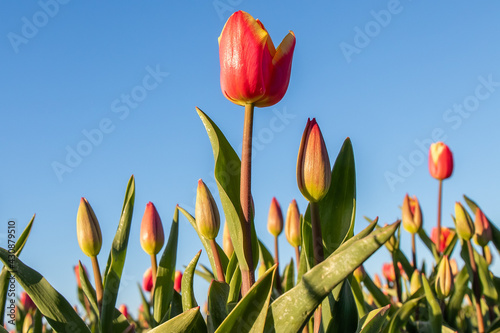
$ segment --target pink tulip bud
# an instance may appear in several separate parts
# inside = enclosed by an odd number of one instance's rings
[[[146,207],[142,220],[141,224],[140,237],[141,245],[143,249],[147,254],[151,255],[155,255],[159,253],[164,244],[164,233],[161,219],[153,203],[149,202]]]
[[[128,308],[125,304],[121,304],[119,308],[119,311],[126,317],[124,318],[128,318]]]
[[[475,231],[474,240],[476,243],[482,247],[485,247],[488,243],[488,242],[492,240],[492,230],[488,220],[484,214],[481,209],[477,208],[474,223],[475,227]]]
[[[174,283],[174,290],[178,292],[179,294],[181,291],[181,287],[182,277],[183,275],[181,271],[177,271],[175,272]]]
[[[385,263],[384,265],[383,263],[382,272],[383,276],[387,279],[388,282],[394,282],[396,278],[395,273],[394,267],[392,263]]]
[[[142,284],[143,290],[147,292],[151,292],[153,286],[152,269],[150,266],[145,272],[143,275],[143,280]]]
[[[278,237],[281,233],[283,229],[283,217],[281,208],[276,198],[274,197],[273,196],[269,210],[268,219],[268,230],[273,237]]]
[[[25,311],[28,312],[31,310],[37,309],[36,308],[36,306],[28,294],[24,291],[22,291],[20,295],[20,303]]]
[[[429,152],[429,171],[432,177],[437,179],[442,180],[446,179],[450,177],[453,171],[453,156],[448,146],[442,142],[439,142],[431,144]]]

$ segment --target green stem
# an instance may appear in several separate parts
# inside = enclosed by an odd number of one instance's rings
[[[275,249],[275,254],[274,261],[276,265],[276,278],[275,282],[276,284],[276,288],[279,294],[283,293],[282,292],[281,280],[279,268],[279,261],[278,242],[278,238],[279,237],[275,236],[275,243],[274,241]]]
[[[98,260],[96,256],[91,257],[91,259],[92,264],[93,268],[94,279],[96,288],[96,294],[99,311],[101,311],[103,295],[103,289],[101,273],[100,272]]]
[[[255,281],[254,270],[254,266],[252,252],[251,227],[253,220],[251,189],[251,166],[253,119],[254,109],[254,104],[245,104],[245,110],[241,164],[240,193],[240,201],[243,213],[244,220],[242,225],[244,254],[248,268],[248,270],[243,269],[241,270],[242,276],[242,296],[245,296]]]
[[[484,325],[480,302],[481,296],[479,282],[479,277],[475,261],[473,248],[470,240],[468,240],[467,243],[469,255],[470,262],[473,273],[472,287],[475,300],[476,313],[477,317],[478,333],[484,333],[485,330]]]
[[[442,180],[439,180],[438,202],[438,209],[437,228],[437,251],[439,255],[442,252],[440,251],[441,245],[441,220],[442,194]]]
[[[157,260],[156,255],[150,255],[152,272],[152,281],[153,283],[151,295],[153,295],[155,287],[157,274]]]
[[[211,246],[212,253],[214,258],[216,268],[217,276],[218,281],[223,282],[225,282],[225,279],[223,270],[215,239],[213,239],[209,241]]]

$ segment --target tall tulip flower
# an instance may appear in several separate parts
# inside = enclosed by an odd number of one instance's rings
[[[258,107],[272,106],[281,100],[285,94],[289,83],[295,40],[294,34],[291,30],[276,49],[268,33],[263,24],[244,11],[238,11],[231,15],[225,25],[219,38],[219,53],[221,70],[220,75],[222,93],[232,102],[239,105],[253,104]]]
[[[251,173],[253,118],[254,106],[261,107],[272,106],[282,99],[288,87],[295,44],[295,36],[291,31],[276,49],[264,25],[246,12],[239,11],[230,16],[219,37],[220,77],[222,91],[225,97],[235,104],[245,106],[245,111],[241,160],[240,185],[240,201],[243,214],[242,219],[243,246],[244,258],[239,258],[242,275],[242,292],[243,296],[248,292],[255,279],[251,244],[253,216],[251,205]]]
[[[439,242],[441,238],[441,218],[442,196],[442,181],[450,177],[453,171],[453,156],[448,146],[442,142],[439,142],[431,144],[429,152],[429,162],[428,160],[429,171],[432,177],[439,180],[438,205],[437,232],[438,245],[438,249],[441,247]]]

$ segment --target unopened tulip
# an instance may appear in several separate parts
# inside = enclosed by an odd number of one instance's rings
[[[439,142],[431,144],[429,152],[429,171],[432,177],[439,180],[443,180],[449,178],[453,171],[453,156],[448,146],[442,142]]]
[[[453,231],[448,228],[444,227],[441,228],[440,246],[438,250],[441,254],[443,252],[450,243],[453,238],[455,234]],[[431,239],[433,243],[437,246],[437,229],[435,226],[431,231]]]
[[[453,287],[454,283],[453,275],[448,256],[444,255],[441,261],[438,268],[438,272],[436,278],[435,287],[437,295],[439,299],[444,299],[450,295]]]
[[[36,306],[28,294],[24,291],[22,291],[20,295],[20,303],[25,311],[28,312],[33,309],[36,309]]]
[[[383,276],[387,279],[388,282],[394,282],[396,278],[394,267],[392,263],[385,263],[384,265],[383,263],[382,272]]]
[[[412,234],[416,234],[422,226],[422,216],[420,206],[418,200],[415,195],[412,199],[406,194],[403,202],[402,211],[402,223],[405,230]]]
[[[210,191],[203,181],[200,179],[198,182],[197,194],[195,208],[195,217],[198,230],[206,239],[210,240],[214,240],[218,234],[220,226],[220,218],[218,209],[214,199]]]
[[[159,253],[164,244],[164,233],[161,219],[153,203],[149,202],[146,206],[146,208],[142,219],[140,233],[140,239],[141,245],[143,249],[147,254],[151,255],[155,255]]]
[[[459,237],[466,241],[470,240],[474,234],[475,230],[474,225],[470,216],[464,208],[460,202],[456,202],[455,207],[455,217],[456,231]]]
[[[477,208],[474,222],[475,228],[474,241],[483,248],[488,244],[488,242],[492,240],[492,230],[488,220],[485,215],[481,210],[482,209]]]
[[[152,268],[150,266],[145,272],[143,275],[143,280],[142,284],[143,290],[150,293],[153,287]]]
[[[281,208],[276,198],[274,197],[273,196],[269,210],[268,219],[268,225],[267,225],[269,233],[275,237],[278,237],[281,233],[283,229],[283,217]]]
[[[119,311],[126,317],[124,318],[128,318],[128,308],[125,304],[121,304],[119,308]]]
[[[181,287],[182,277],[183,275],[181,271],[177,271],[175,272],[174,281],[174,290],[178,292],[179,294],[181,291]]]
[[[422,283],[421,276],[419,271],[415,269],[411,277],[410,284],[410,292],[412,295],[416,292],[422,287]]]
[[[353,274],[354,278],[359,282],[357,283],[361,283],[364,279],[366,275],[366,273],[363,267],[363,265],[361,265],[354,270]]]
[[[80,204],[77,215],[77,236],[79,245],[83,253],[90,257],[94,257],[99,254],[102,244],[102,237],[99,223],[94,212],[87,199],[81,198]]]
[[[308,119],[306,127],[303,134],[299,150],[297,165],[297,180],[299,189],[306,199],[311,202],[318,202],[326,195],[329,189],[331,181],[331,173],[329,157],[323,137],[315,118],[311,119],[313,120]]]
[[[234,249],[231,238],[229,233],[227,221],[224,226],[223,233],[223,249],[225,253],[228,258],[232,258],[231,257],[234,251]]]
[[[453,258],[449,260],[450,264],[450,265],[452,272],[453,277],[454,277],[459,273],[458,268],[458,266],[456,260]]]
[[[288,241],[293,247],[297,247],[301,245],[301,241],[300,218],[300,214],[296,200],[294,199],[290,204],[287,211],[285,227],[285,234]]]
[[[219,53],[221,70],[220,74],[221,88],[224,95],[232,102],[239,105],[253,104],[258,107],[272,106],[281,100],[285,94],[289,83],[293,53],[295,45],[295,36],[291,31],[276,49],[267,31],[259,20],[255,20],[249,13],[238,11],[231,15],[225,25],[219,38]]]
[[[484,251],[484,257],[488,265],[491,265],[493,259],[491,251],[489,246],[485,246],[483,247]]]

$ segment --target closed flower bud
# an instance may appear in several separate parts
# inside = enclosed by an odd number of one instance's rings
[[[484,251],[484,256],[486,261],[488,265],[491,265],[493,259],[491,251],[489,246],[485,246],[483,247]]]
[[[140,233],[140,239],[141,245],[143,249],[147,254],[151,255],[155,255],[159,253],[164,244],[164,233],[161,219],[153,203],[149,202],[146,206],[146,208],[142,219]]]
[[[449,178],[453,171],[453,157],[451,152],[448,146],[442,142],[435,143],[431,144],[429,152],[429,161],[428,165],[429,167],[429,171],[432,177],[439,180],[443,180]]]
[[[406,194],[403,202],[402,211],[402,223],[405,230],[412,234],[416,234],[420,229],[422,225],[422,218],[420,206],[418,200],[415,195],[412,199]]]
[[[422,283],[421,276],[419,271],[415,269],[411,277],[410,284],[410,292],[412,295],[416,292],[422,287]]]
[[[32,310],[36,309],[36,306],[28,294],[24,291],[22,291],[20,295],[20,303],[22,306],[25,312],[30,312],[28,311]]]
[[[174,290],[178,292],[179,294],[181,291],[181,287],[182,277],[183,275],[181,271],[177,271],[175,272],[174,281]]]
[[[198,184],[195,211],[195,217],[198,229],[198,230],[206,239],[211,240],[215,239],[218,234],[220,226],[220,218],[217,206],[213,197],[210,191],[203,181],[199,179]]]
[[[439,265],[435,285],[436,292],[439,299],[444,299],[450,295],[452,291],[454,283],[453,275],[448,256],[444,255]]]
[[[474,225],[470,216],[464,208],[460,202],[456,202],[455,207],[455,217],[456,231],[459,237],[466,241],[470,240],[474,234],[475,230]]]
[[[150,266],[145,272],[143,276],[143,280],[142,284],[143,290],[147,292],[151,292],[152,291],[153,283],[152,273],[152,269]]]
[[[354,278],[359,282],[357,283],[361,283],[364,279],[366,275],[366,273],[363,267],[363,265],[360,266],[354,270],[353,274]]]
[[[128,308],[125,304],[121,304],[119,308],[119,311],[126,317],[124,318],[128,318]]]
[[[382,272],[383,276],[387,279],[388,282],[394,282],[396,278],[394,267],[392,263],[385,263],[384,265],[383,263]]]
[[[300,219],[300,215],[297,203],[295,199],[290,203],[287,211],[285,227],[285,234],[288,241],[293,247],[297,247],[301,245],[301,240]]]
[[[453,277],[454,277],[459,273],[458,268],[458,266],[456,260],[453,258],[449,260],[450,264],[450,265],[452,272]]]
[[[306,127],[303,134],[299,150],[297,165],[297,180],[299,189],[306,199],[311,202],[318,202],[326,195],[329,189],[331,181],[331,176],[330,161],[324,140],[315,118],[311,119],[313,120],[308,119]]]
[[[223,249],[225,253],[228,258],[232,258],[231,257],[234,251],[234,249],[231,238],[229,233],[227,221],[224,226],[223,233]]]
[[[488,242],[492,240],[492,230],[487,218],[481,210],[481,209],[477,208],[474,222],[475,228],[474,241],[482,247],[487,246]]]
[[[268,219],[268,223],[267,225],[269,233],[275,237],[278,237],[281,233],[283,229],[283,217],[281,208],[276,198],[274,197],[273,196],[269,210]]]
[[[102,237],[99,223],[94,212],[87,199],[81,198],[80,204],[77,215],[77,235],[79,246],[84,254],[90,257],[94,257],[99,254],[102,244]]]

